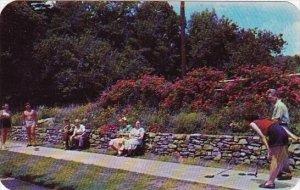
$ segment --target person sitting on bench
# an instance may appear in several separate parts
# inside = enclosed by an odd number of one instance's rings
[[[72,146],[72,150],[73,149],[77,147],[74,147],[74,142],[75,140],[79,141],[78,149],[76,150],[80,150],[79,151],[83,149],[84,144],[86,136],[86,130],[84,125],[80,124],[80,120],[78,119],[75,120],[75,125],[73,134],[70,138],[70,145]]]
[[[70,123],[70,119],[66,117],[64,120],[65,125],[63,131],[63,138],[64,142],[65,150],[68,150],[70,147],[69,140],[71,135],[73,135],[74,131],[74,127],[75,127],[74,125]]]
[[[116,151],[117,151],[117,155],[120,156],[122,155],[124,148],[124,141],[129,138],[129,133],[132,129],[132,127],[129,123],[128,125],[128,121],[126,117],[124,117],[120,119],[119,122],[121,126],[117,134],[117,136],[118,138],[113,139],[109,142],[109,146]]]
[[[134,151],[137,147],[137,146],[142,144],[143,143],[143,139],[145,134],[145,132],[144,128],[141,127],[141,124],[139,120],[137,120],[135,124],[135,128],[132,129],[129,134],[129,139],[127,140],[125,140],[125,147],[124,147],[128,152],[128,156],[132,155],[133,149]]]

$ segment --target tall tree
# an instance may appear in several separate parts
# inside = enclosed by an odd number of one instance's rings
[[[12,2],[5,7],[1,14],[1,66],[2,73],[0,77],[3,82],[1,87],[2,95],[1,99],[7,99],[8,101],[15,102],[36,101],[34,94],[36,93],[39,72],[36,65],[33,64],[32,59],[32,51],[34,44],[38,41],[45,31],[45,16],[33,10],[33,7],[27,2]]]

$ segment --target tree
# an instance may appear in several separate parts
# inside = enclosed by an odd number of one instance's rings
[[[155,74],[162,75],[168,78],[176,77],[180,72],[179,35],[179,16],[177,16],[172,7],[166,2],[143,2],[138,7],[136,13],[134,30],[135,28],[135,41],[131,42],[133,49],[139,50],[145,58],[153,69]]]
[[[193,14],[189,23],[189,39],[188,43],[189,47],[189,53],[188,62],[190,68],[202,67],[205,66],[212,67],[226,71],[227,75],[231,76],[234,72],[237,69],[241,66],[254,66],[259,64],[264,65],[270,65],[275,64],[273,55],[281,54],[280,53],[285,42],[283,39],[281,34],[275,35],[268,31],[260,31],[256,29],[245,29],[240,27],[224,16],[220,18],[216,15],[215,11],[210,12],[207,10],[200,13]]]
[[[3,93],[1,96],[1,100],[6,99],[6,101],[12,101],[21,103],[29,100],[34,102],[36,100],[34,96],[36,92],[38,80],[38,67],[32,63],[32,50],[34,45],[44,33],[45,29],[45,16],[33,10],[29,3],[25,2],[12,2],[6,6],[1,15],[1,67],[2,72],[1,77]]]

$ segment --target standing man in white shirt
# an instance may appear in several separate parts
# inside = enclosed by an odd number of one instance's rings
[[[288,135],[289,135],[294,139],[298,139],[299,141],[299,138],[289,131],[288,126],[290,124],[290,120],[287,106],[284,104],[278,96],[278,95],[275,89],[269,89],[267,92],[267,97],[269,102],[271,102],[274,106],[272,116],[272,120],[274,124],[277,124],[283,127]],[[278,180],[288,180],[292,178],[292,175],[290,170],[288,164],[286,164],[285,167],[283,167],[277,177]],[[285,150],[287,155],[288,153],[288,146],[286,146],[284,152]]]

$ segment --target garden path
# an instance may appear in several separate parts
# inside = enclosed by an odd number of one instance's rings
[[[216,175],[212,178],[205,178],[206,175],[212,175],[224,170],[225,169],[198,166],[176,163],[158,161],[125,157],[120,157],[108,155],[78,151],[65,150],[45,147],[39,147],[38,151],[33,147],[26,147],[26,144],[22,143],[11,143],[8,145],[9,151],[27,154],[54,158],[78,162],[86,164],[91,164],[103,167],[118,169],[139,173],[157,176],[198,183],[225,187],[234,189],[251,190],[259,189],[258,185],[262,183],[268,176],[268,174],[258,173],[257,177],[248,175],[242,176],[238,174],[242,171],[234,170],[230,170],[219,175]],[[276,189],[285,190],[300,190],[300,178],[293,178],[292,180],[282,181],[276,181]],[[223,177],[222,174],[228,174],[228,177]]]

